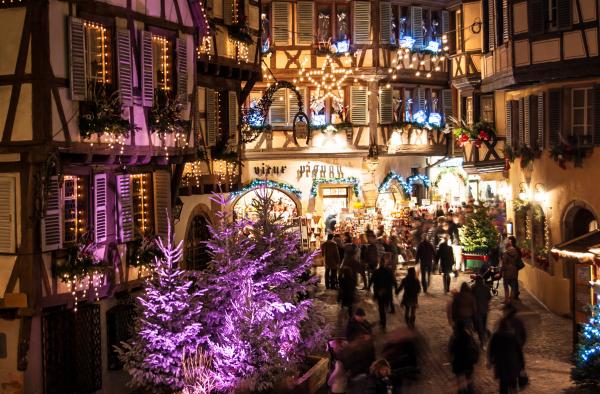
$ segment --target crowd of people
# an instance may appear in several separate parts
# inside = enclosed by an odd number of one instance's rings
[[[513,300],[518,298],[518,272],[522,264],[521,256],[514,237],[507,237],[498,251],[492,251],[480,269],[471,276],[471,284],[463,282],[458,289],[451,289],[451,278],[458,275],[458,271],[465,270],[460,257],[459,237],[457,216],[450,214],[429,222],[421,221],[411,225],[408,235],[400,228],[388,235],[382,227],[358,235],[329,233],[321,248],[325,269],[325,287],[337,291],[337,300],[349,317],[345,337],[329,341],[332,363],[328,381],[331,393],[398,393],[405,380],[418,377],[418,331],[415,330],[419,297],[430,290],[433,274],[440,274],[444,293],[450,295],[446,311],[452,334],[449,340],[448,351],[458,393],[473,393],[472,376],[482,350],[487,349],[489,368],[493,367],[500,386],[500,393],[510,393],[527,382],[523,352],[526,336],[524,325],[517,316]],[[354,308],[360,295],[374,298],[378,307],[380,333],[386,332],[389,315],[396,312],[396,295],[404,312],[405,327],[388,334],[380,359],[376,358],[373,327],[362,308]],[[503,316],[493,334],[488,330],[488,316],[494,281],[498,281],[502,275],[505,298]],[[398,281],[397,274],[399,261],[406,265],[406,275]],[[356,288],[362,283],[361,292]]]

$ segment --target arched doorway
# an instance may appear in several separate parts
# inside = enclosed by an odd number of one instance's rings
[[[563,231],[563,240],[566,241],[582,236],[598,228],[597,216],[592,207],[583,202],[577,201],[571,203],[565,210],[562,223]]]
[[[186,234],[184,249],[184,260],[185,266],[182,268],[189,270],[204,270],[210,260],[210,255],[207,247],[205,243],[210,237],[210,232],[208,228],[209,222],[205,215],[199,213],[192,216],[188,226],[188,230]]]
[[[236,218],[244,218],[252,220],[256,219],[253,202],[257,197],[258,192],[263,191],[270,198],[273,203],[273,207],[274,213],[281,217],[284,221],[292,220],[298,217],[301,212],[300,202],[294,194],[275,187],[256,187],[240,195],[234,200],[232,205],[234,214]]]

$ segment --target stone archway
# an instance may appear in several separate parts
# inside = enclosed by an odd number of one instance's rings
[[[598,216],[592,206],[582,201],[572,201],[565,209],[561,221],[562,238],[564,243],[565,242],[578,237],[584,235],[598,227]]]

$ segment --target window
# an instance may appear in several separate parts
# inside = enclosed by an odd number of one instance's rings
[[[152,34],[152,57],[154,74],[155,88],[167,91],[171,90],[172,85],[173,55],[173,46],[171,40],[161,36]]]
[[[203,215],[197,215],[193,217],[186,239],[185,250],[185,268],[188,270],[203,270],[207,265],[210,260],[210,255],[205,242],[209,239],[210,235],[208,228],[208,223],[206,219]]]
[[[340,5],[336,5],[336,18],[335,23],[336,29],[335,38],[336,42],[348,40],[350,39],[350,7],[344,3]]]
[[[472,126],[474,124],[473,111],[473,98],[472,96],[465,98],[465,110],[464,117],[465,115],[465,120],[468,126]]]
[[[86,78],[88,85],[92,83],[111,84],[111,68],[112,64],[111,53],[111,40],[110,31],[101,24],[85,21],[83,25],[84,27],[84,53]]]
[[[593,92],[591,88],[572,89],[572,112],[571,117],[572,135],[576,136],[587,135],[591,133],[593,97],[592,96]]]
[[[493,96],[481,96],[481,120],[492,123],[494,122],[494,103]]]
[[[295,93],[289,89],[278,89],[273,95],[273,100],[270,109],[270,121],[273,125],[282,126],[291,126],[295,117],[299,110],[297,97]],[[303,108],[306,113],[307,110],[306,97],[305,88],[297,88],[303,100]]]
[[[547,19],[548,27],[553,28],[557,27],[557,0],[547,0]]]
[[[152,182],[151,174],[147,173],[145,174],[139,174],[131,175],[131,187],[133,210],[135,232],[136,236],[152,234],[154,228],[153,223],[153,219]]]
[[[317,22],[317,37],[319,45],[327,49],[331,43],[332,36],[331,32],[333,24],[333,22],[331,19],[331,9],[329,5],[318,5]]]
[[[87,231],[86,215],[87,211],[85,180],[83,177],[73,176],[64,176],[62,192],[63,210],[63,244],[70,244],[75,243],[81,235]]]

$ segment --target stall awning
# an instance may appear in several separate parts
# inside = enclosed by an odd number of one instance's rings
[[[586,234],[568,241],[558,244],[552,249],[552,253],[558,254],[561,257],[578,259],[583,261],[592,262],[597,255],[600,255],[600,230],[595,230]]]

